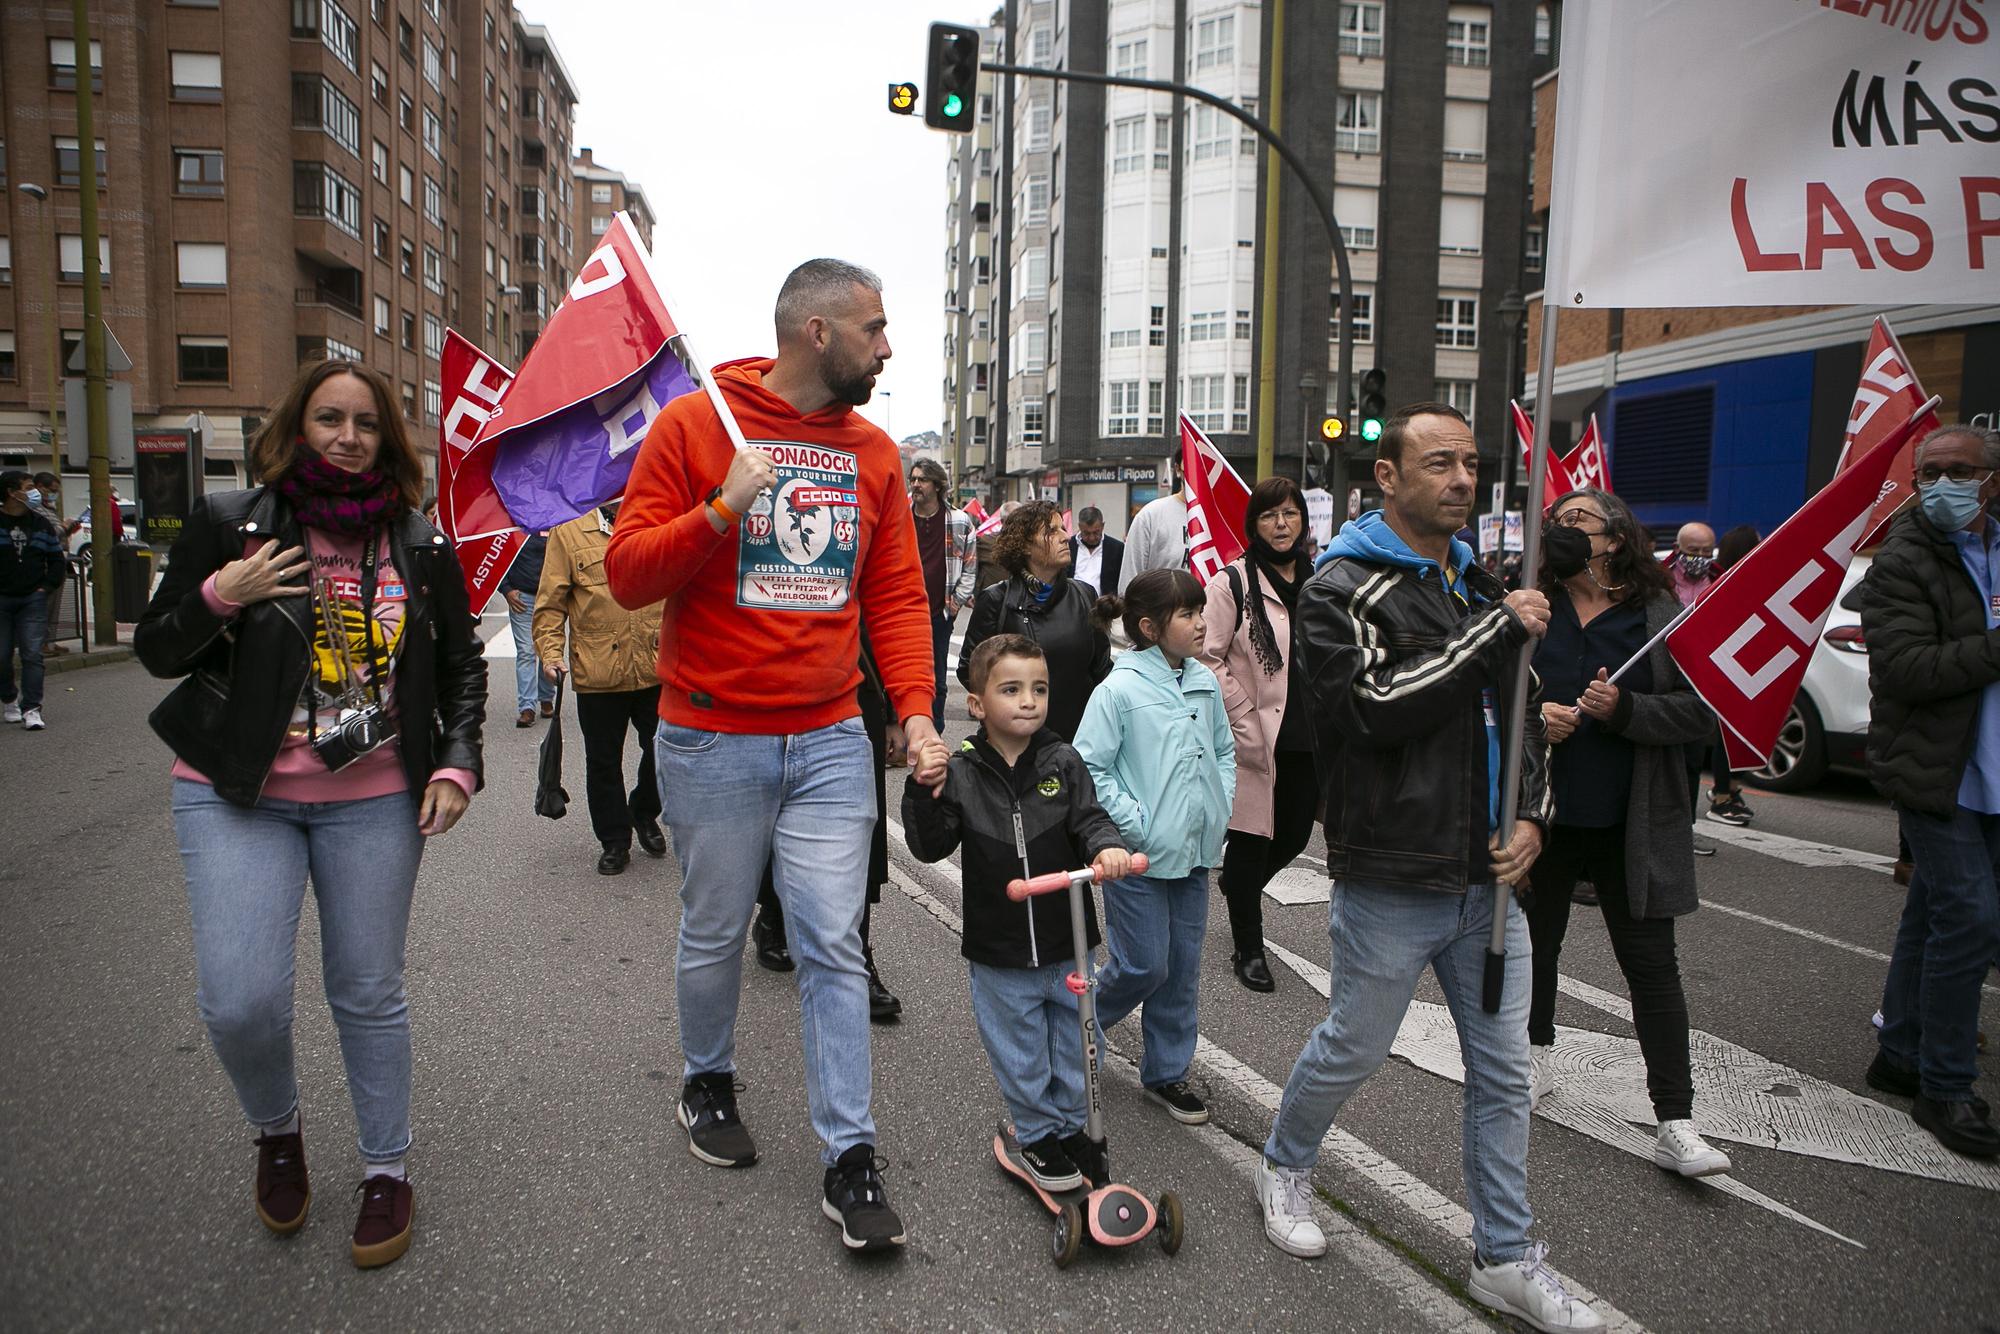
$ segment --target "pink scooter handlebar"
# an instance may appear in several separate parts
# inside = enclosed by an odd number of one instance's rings
[[[1027,879],[1016,878],[1010,882],[1006,891],[1010,899],[1019,902],[1034,896],[1065,890],[1073,883],[1088,881],[1094,882],[1100,878],[1094,868],[1086,868],[1069,872],[1054,872]],[[1142,874],[1147,868],[1149,859],[1143,854],[1132,854],[1130,870],[1132,874]]]

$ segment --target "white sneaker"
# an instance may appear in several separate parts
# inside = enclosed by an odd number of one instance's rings
[[[10,701],[0,706],[0,721],[7,723],[19,723],[23,721],[24,714],[17,701]]]
[[[1584,1302],[1568,1294],[1557,1275],[1544,1264],[1547,1246],[1538,1242],[1522,1260],[1486,1267],[1475,1258],[1468,1290],[1474,1301],[1519,1318],[1541,1331],[1596,1331],[1605,1328],[1602,1318]]]
[[[1666,1120],[1659,1124],[1653,1154],[1654,1162],[1660,1167],[1687,1177],[1701,1177],[1730,1173],[1731,1163],[1727,1155],[1708,1144],[1696,1131],[1692,1120]]]
[[[1531,1111],[1548,1094],[1553,1091],[1555,1079],[1552,1063],[1552,1046],[1531,1044]]]
[[[1299,1258],[1318,1258],[1328,1249],[1325,1236],[1311,1214],[1310,1170],[1275,1167],[1260,1156],[1256,1179],[1257,1192],[1264,1219],[1266,1237],[1282,1251]]]
[[[42,712],[38,707],[23,711],[22,721],[26,730],[41,730],[45,728]]]

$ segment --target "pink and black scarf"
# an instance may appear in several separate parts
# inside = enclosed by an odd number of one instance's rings
[[[341,536],[361,536],[384,527],[402,510],[402,497],[390,475],[380,470],[349,472],[302,448],[294,466],[272,486],[292,507],[301,525]]]

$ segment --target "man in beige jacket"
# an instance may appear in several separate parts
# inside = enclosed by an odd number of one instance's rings
[[[655,778],[652,742],[659,723],[657,661],[662,603],[627,612],[609,593],[603,562],[617,507],[614,503],[560,526],[550,534],[533,615],[533,639],[544,674],[554,680],[568,666],[585,753],[586,794],[593,829],[603,849],[596,868],[603,875],[618,875],[628,867],[633,836],[650,856],[664,857],[667,843],[658,821],[662,803]],[[637,782],[627,795],[623,778],[623,735],[628,726],[639,736],[640,761]]]

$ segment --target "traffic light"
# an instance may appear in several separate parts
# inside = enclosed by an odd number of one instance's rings
[[[970,133],[974,127],[981,44],[979,30],[959,25],[933,23],[929,30],[926,84],[929,92],[925,102],[924,119],[928,127],[959,133]]]
[[[1386,376],[1380,368],[1372,368],[1362,376],[1359,410],[1361,438],[1371,443],[1379,439],[1387,413],[1385,392]]]
[[[1340,418],[1330,416],[1324,418],[1320,426],[1320,432],[1323,438],[1330,442],[1336,441],[1344,434],[1345,424]]]
[[[914,114],[918,95],[917,85],[909,82],[893,82],[888,85],[888,108],[893,114],[910,115]]]

